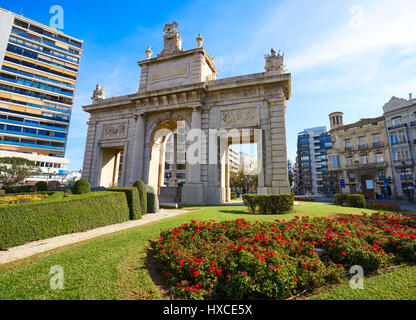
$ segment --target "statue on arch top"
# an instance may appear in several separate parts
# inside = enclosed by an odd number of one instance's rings
[[[284,72],[284,53],[282,56],[280,53],[280,49],[277,55],[276,52],[272,47],[270,54],[266,54],[265,57],[265,71],[268,72],[273,72],[277,71],[279,74]]]
[[[100,100],[104,100],[106,96],[105,89],[103,85],[102,88],[100,84],[98,84],[97,83],[96,88],[93,92],[91,99],[93,102],[93,103],[98,101]]]
[[[175,29],[179,28],[179,25],[175,21],[169,24],[166,24],[163,30],[165,32],[164,39],[164,45],[163,49],[159,55],[157,56],[160,57],[180,53],[183,51],[182,47],[182,43],[183,41],[179,35],[179,31],[175,31]]]

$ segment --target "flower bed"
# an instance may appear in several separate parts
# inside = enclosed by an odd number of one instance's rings
[[[204,222],[193,221],[189,224],[184,224],[170,231],[162,232],[159,242],[155,249],[155,255],[158,265],[166,280],[170,284],[176,297],[190,299],[214,299],[218,298],[235,299],[262,299],[266,298],[283,299],[306,289],[310,290],[342,279],[352,265],[361,265],[367,273],[375,272],[380,268],[405,262],[416,262],[416,218],[389,214],[375,214],[359,216],[350,215],[333,218],[297,218],[289,222],[277,220],[273,222],[249,222],[242,219],[218,223],[214,221]]]
[[[26,194],[24,195],[11,195],[0,197],[0,205],[14,204],[30,202],[37,201],[41,200],[49,196],[47,195],[49,194]]]
[[[316,199],[314,198],[309,198],[295,197],[295,201],[303,201],[316,202]]]
[[[376,210],[385,211],[396,212],[400,212],[407,211],[398,206],[389,204],[387,203],[368,203],[367,206],[367,208]]]

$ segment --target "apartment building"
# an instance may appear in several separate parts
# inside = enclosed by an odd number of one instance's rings
[[[331,193],[331,186],[329,177],[328,160],[328,151],[332,146],[331,137],[327,131],[326,126],[305,129],[298,134],[297,157],[296,161],[297,165],[296,179],[297,181],[297,188],[296,192],[299,194],[304,194],[323,195]]]
[[[393,97],[383,107],[383,113],[388,137],[388,141],[390,148],[394,181],[396,189],[396,194],[405,198],[414,199],[415,173],[416,135],[416,99],[413,99],[411,93],[408,99]]]
[[[329,169],[332,175],[332,181],[336,192],[351,193],[351,194],[362,193],[369,198],[382,198],[391,194],[394,189],[393,173],[391,167],[391,160],[384,119],[384,117],[370,118],[362,119],[352,124],[344,125],[342,112],[334,112],[329,115],[330,125],[331,128],[330,133],[332,140],[332,149],[328,151],[329,165]],[[342,179],[345,184],[345,188],[340,189],[340,182]]]
[[[69,160],[59,161],[64,158],[77,78],[82,51],[82,41],[74,38],[47,26],[0,8],[0,152],[12,152],[14,156],[29,158],[33,159],[42,169],[45,173],[45,177],[38,177],[37,181],[48,179],[52,170],[55,175],[67,175],[67,167]]]

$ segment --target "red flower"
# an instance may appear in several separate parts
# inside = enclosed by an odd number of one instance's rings
[[[298,279],[296,275],[293,276],[293,277],[296,282],[298,282]]]
[[[195,271],[193,274],[193,275],[195,278],[198,277],[199,273],[199,271]]]
[[[346,257],[347,256],[346,252],[342,251],[341,254],[342,256]]]
[[[164,275],[165,279],[166,278],[168,277],[170,273],[168,272],[167,271]]]
[[[227,278],[230,279],[231,279],[231,275],[227,275]]]
[[[217,269],[216,272],[217,276],[220,276],[222,274],[222,270],[221,269]]]

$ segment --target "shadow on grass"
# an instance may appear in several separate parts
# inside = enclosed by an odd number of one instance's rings
[[[167,285],[161,273],[158,268],[156,259],[154,257],[154,250],[158,242],[156,241],[151,241],[148,249],[147,250],[147,257],[145,262],[145,266],[149,273],[151,279],[163,299],[171,300],[175,299],[171,292],[171,286]]]

